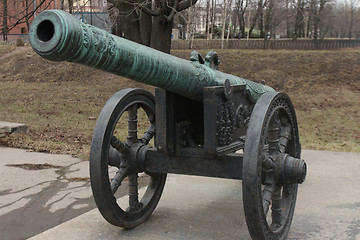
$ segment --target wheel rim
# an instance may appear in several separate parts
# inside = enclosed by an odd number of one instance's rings
[[[138,162],[138,156],[144,155],[152,140],[155,133],[155,121],[154,98],[149,92],[138,89],[126,89],[115,94],[111,97],[104,107],[99,117],[94,131],[90,157],[90,177],[94,198],[99,210],[105,219],[112,224],[126,228],[132,228],[144,222],[151,214],[155,208],[159,200],[162,193],[166,178],[166,174],[144,173],[142,164]],[[117,200],[117,191],[124,188],[128,191],[128,201],[125,205]],[[139,197],[139,172],[141,182],[147,177],[148,181],[145,193]],[[143,137],[138,139],[138,134],[143,126],[147,129],[143,131]],[[125,124],[127,127],[125,134],[123,129]],[[142,123],[146,118],[147,124]],[[127,186],[123,186],[125,182]]]
[[[258,101],[253,111],[248,128],[244,152],[243,181],[243,196],[245,216],[250,233],[253,239],[285,239],[288,233],[294,213],[297,193],[297,184],[288,181],[284,176],[282,165],[284,159],[291,157],[300,158],[300,148],[296,118],[293,106],[287,95],[279,93],[266,93]]]

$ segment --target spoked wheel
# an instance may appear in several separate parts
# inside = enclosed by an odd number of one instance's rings
[[[154,96],[147,91],[139,89],[125,89],[114,94],[108,101],[104,107],[97,121],[93,136],[90,155],[90,178],[94,198],[98,208],[104,218],[111,224],[125,228],[133,228],[144,222],[152,213],[157,205],[162,193],[166,179],[166,174],[144,172],[145,166],[145,154],[150,145],[153,144],[153,139],[155,132],[155,104]],[[128,192],[128,200],[124,202],[117,200],[117,193],[122,189]],[[147,181],[147,187],[144,193],[139,190],[144,181]],[[138,133],[142,135],[138,139]]]
[[[263,94],[256,104],[251,116],[247,132],[244,151],[243,174],[243,200],[245,216],[247,224],[250,234],[253,239],[285,239],[288,233],[292,220],[294,212],[296,200],[298,183],[302,183],[305,179],[306,173],[306,165],[304,161],[300,159],[300,147],[297,123],[295,112],[292,104],[288,96],[282,93],[274,93]]]

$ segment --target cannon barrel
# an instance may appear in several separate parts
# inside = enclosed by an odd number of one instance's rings
[[[29,33],[30,42],[32,47],[38,54],[46,59],[54,61],[64,61],[75,62],[109,72],[137,81],[168,90],[194,100],[203,101],[203,87],[223,85],[227,78],[231,85],[236,85],[245,84],[252,97],[256,100],[264,93],[274,91],[271,87],[218,71],[211,67],[209,60],[203,64],[199,60],[188,61],[153,49],[111,34],[103,30],[81,22],[76,19],[69,13],[59,10],[47,10],[38,15],[32,23]]]

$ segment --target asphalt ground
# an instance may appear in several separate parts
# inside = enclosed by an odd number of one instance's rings
[[[91,189],[88,177],[88,162],[77,159],[67,155],[55,155],[42,153],[30,152],[20,149],[0,147],[0,239],[12,240],[25,239],[35,235],[84,213],[96,207],[92,197]]]
[[[54,155],[0,147],[0,239],[25,239],[34,235],[33,239],[144,239],[148,240],[157,239],[201,239],[250,239],[245,221],[242,202],[241,181],[190,176],[170,175],[165,186],[163,195],[151,218],[144,224],[132,230],[125,230],[111,225],[104,220],[94,205],[88,180],[88,162],[65,155]],[[304,150],[302,156],[308,165],[308,175],[306,181],[299,188],[296,210],[288,239],[329,239],[360,240],[360,153],[345,153]]]

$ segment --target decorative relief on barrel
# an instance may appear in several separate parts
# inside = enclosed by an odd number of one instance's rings
[[[101,30],[98,29],[93,27],[94,26],[88,26],[91,31],[93,35],[94,43],[95,48],[98,53],[102,53],[106,52],[107,48],[107,39],[104,35]]]
[[[81,24],[82,29],[83,33],[83,47],[87,49],[89,49],[90,45],[90,40],[89,33],[88,29],[85,24]]]
[[[113,56],[116,52],[116,47],[115,42],[112,36],[110,35],[106,37],[108,37],[108,52],[110,56]]]
[[[96,28],[90,25],[82,24],[81,25],[82,29],[84,38],[83,39],[83,44],[84,48],[89,49],[90,47],[91,39],[91,35],[93,40],[93,45],[95,49],[98,53],[107,53],[111,56],[115,54],[116,50],[116,47],[114,37],[109,34],[108,34],[102,30]]]
[[[219,144],[224,146],[229,144],[233,141],[233,137],[234,121],[232,113],[233,103],[232,101],[224,100],[223,96],[218,96],[217,105],[217,112],[216,114],[217,118],[216,127],[217,125],[216,133],[217,139]]]

